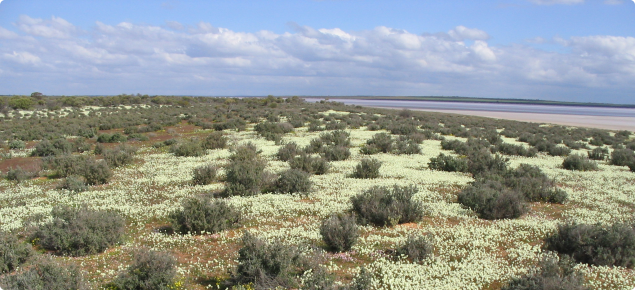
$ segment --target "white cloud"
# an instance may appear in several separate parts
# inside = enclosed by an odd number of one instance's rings
[[[269,31],[250,33],[234,31],[202,22],[190,28],[173,22],[166,27],[133,24],[125,22],[115,25],[99,23],[90,31],[83,31],[60,18],[45,20],[23,16],[16,24],[19,34],[0,27],[0,39],[12,39],[0,45],[0,84],[4,89],[26,90],[34,84],[51,94],[111,94],[129,92],[170,94],[235,95],[264,94],[407,94],[545,98],[544,93],[562,96],[591,94],[599,89],[615,93],[635,91],[635,37],[599,36],[575,37],[568,39],[534,39],[538,43],[550,42],[570,53],[560,53],[545,51],[520,44],[493,46],[486,41],[490,36],[483,30],[458,26],[447,33],[419,34],[383,26],[369,30],[352,32],[336,28],[314,28],[290,23],[296,32],[279,34]],[[474,40],[468,47],[462,40]]]

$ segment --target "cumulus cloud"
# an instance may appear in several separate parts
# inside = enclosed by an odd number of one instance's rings
[[[483,30],[458,26],[447,33],[417,34],[404,30],[381,26],[368,30],[351,32],[336,28],[316,28],[289,23],[294,32],[278,33],[267,31],[251,33],[235,31],[203,22],[187,27],[178,23],[167,23],[166,27],[133,24],[127,22],[111,25],[97,22],[91,30],[83,31],[61,18],[39,19],[22,16],[15,24],[18,34],[0,26],[0,39],[7,39],[0,48],[0,78],[5,89],[26,90],[35,83],[45,93],[80,94],[135,92],[169,94],[234,95],[267,94],[367,94],[371,95],[424,94],[538,98],[535,91],[576,95],[596,89],[632,92],[635,78],[635,37],[592,36],[550,40],[568,53],[544,51],[520,44],[494,46],[487,42],[490,36]],[[538,39],[533,42],[544,42],[549,40]],[[473,40],[470,46],[463,40]]]

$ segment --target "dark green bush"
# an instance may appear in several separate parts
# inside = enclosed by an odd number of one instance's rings
[[[14,168],[10,168],[7,172],[6,178],[11,181],[15,181],[19,183],[30,179],[34,176],[34,173],[30,172],[27,171],[18,166],[17,168],[13,169]]]
[[[73,175],[66,177],[59,186],[58,188],[63,189],[65,189],[76,193],[81,192],[88,190],[88,186],[86,185],[85,178],[81,176],[76,175]]]
[[[477,213],[480,218],[491,220],[498,219],[510,219],[517,218],[528,211],[524,201],[524,197],[519,193],[505,187],[497,181],[487,181],[483,183],[476,183],[467,187],[458,194],[458,202],[465,207],[470,209]]]
[[[0,279],[0,286],[3,289],[18,289],[37,290],[41,289],[52,290],[65,290],[69,289],[76,290],[82,290],[89,289],[78,267],[72,264],[68,265],[62,265],[55,262],[50,258],[41,258],[38,262],[24,271],[13,275],[7,275]]]
[[[396,140],[394,153],[397,154],[406,154],[408,155],[417,154],[421,153],[421,149],[417,142],[415,140],[409,139],[404,139],[400,138],[397,142]]]
[[[13,271],[17,268],[23,264],[33,255],[33,251],[30,245],[21,242],[14,236],[4,232],[0,231],[0,274],[1,274]]]
[[[81,153],[90,151],[91,147],[91,146],[84,137],[78,137],[80,138],[76,138],[72,143],[72,149],[74,152],[78,152]]]
[[[570,154],[572,150],[567,147],[561,146],[554,146],[556,145],[552,146],[548,149],[548,154],[552,156],[566,156]]]
[[[128,138],[124,135],[120,133],[109,134],[105,133],[98,136],[97,141],[99,143],[117,143],[126,142]]]
[[[280,148],[277,153],[276,156],[277,159],[283,161],[289,161],[293,159],[294,157],[300,153],[300,150],[295,142],[293,142],[285,145]]]
[[[331,251],[338,252],[342,252],[349,251],[356,242],[359,236],[359,232],[355,215],[351,215],[337,214],[338,215],[333,215],[323,221],[320,228],[320,233],[323,240]]]
[[[26,144],[24,141],[13,139],[15,140],[11,140],[8,144],[8,147],[11,149],[24,149],[26,148]]]
[[[618,266],[632,268],[635,264],[635,230],[631,224],[615,224],[611,226],[605,227],[601,225],[573,224],[566,224],[558,226],[558,231],[545,239],[545,249],[554,251],[564,255],[569,255],[577,262],[595,265],[606,266]]]
[[[86,156],[78,155],[59,155],[57,156],[49,156],[43,159],[43,165],[47,168],[53,170],[58,177],[66,177],[72,175],[82,175],[85,170],[85,166],[88,159]]]
[[[293,126],[288,123],[282,123],[265,122],[255,125],[254,129],[258,134],[266,139],[266,140],[280,142],[282,135],[293,131]]]
[[[601,147],[597,147],[587,153],[589,159],[596,160],[606,160],[608,156],[609,153],[608,148]]]
[[[43,140],[37,144],[34,149],[31,153],[31,156],[39,156],[43,157],[46,156],[50,156],[60,154],[60,150],[53,145],[49,140]]]
[[[568,170],[587,171],[594,171],[599,169],[596,163],[581,155],[573,154],[565,158],[562,164],[563,168]]]
[[[111,170],[106,162],[100,162],[93,159],[88,159],[85,165],[83,175],[88,185],[99,185],[107,183],[113,175]]]
[[[612,165],[621,166],[626,166],[631,163],[635,162],[635,154],[632,150],[628,149],[615,149],[611,154],[610,164]]]
[[[99,143],[98,142],[95,146],[93,153],[96,155],[101,155],[105,150],[105,146],[103,144]]]
[[[554,182],[547,176],[536,166],[526,164],[522,164],[514,170],[507,172],[504,176],[503,184],[511,189],[520,193],[524,196],[527,201],[538,202],[565,203],[567,197],[567,193],[559,189],[554,189]]]
[[[467,172],[468,168],[468,163],[467,159],[458,157],[454,157],[450,155],[445,155],[441,153],[436,157],[430,158],[430,162],[428,163],[428,167],[432,170],[436,170],[454,172]]]
[[[380,176],[379,171],[379,167],[380,169],[382,163],[376,159],[372,159],[364,158],[360,162],[356,167],[354,172],[351,175],[352,178],[367,179],[377,178]]]
[[[197,167],[192,171],[193,178],[192,179],[192,183],[196,185],[206,185],[211,184],[215,180],[217,172],[217,168],[211,164],[201,166]]]
[[[123,272],[118,275],[112,282],[107,285],[108,289],[127,290],[165,290],[176,289],[174,280],[176,275],[176,260],[171,255],[146,249],[135,251],[133,263]]]
[[[226,204],[224,201],[216,200],[212,202],[209,198],[196,197],[187,199],[182,202],[183,209],[170,214],[170,218],[174,231],[184,234],[190,233],[193,234],[200,234],[204,232],[209,233],[217,233],[235,227],[239,222],[241,218],[241,214],[234,208]]]
[[[309,173],[298,169],[290,169],[283,172],[277,180],[275,186],[276,192],[281,193],[307,193],[311,191],[312,183],[309,178]]]
[[[390,153],[392,150],[394,141],[390,134],[384,133],[379,133],[377,134],[376,134],[370,139],[366,142],[368,148],[375,148],[379,152],[386,153]]]
[[[340,161],[348,159],[350,157],[351,153],[348,147],[342,146],[327,146],[322,148],[321,154],[323,158],[329,161]]]
[[[149,137],[143,134],[139,133],[131,133],[133,134],[129,134],[127,138],[128,141],[148,141],[149,139]]]
[[[635,162],[631,162],[633,163],[628,164],[628,166],[631,172],[635,172]]]
[[[300,254],[296,248],[284,245],[278,241],[268,243],[255,237],[248,232],[245,232],[242,238],[242,246],[239,250],[238,265],[236,270],[231,277],[235,284],[244,284],[253,283],[256,289],[275,289],[276,287],[291,288],[297,285],[295,277],[302,273],[301,268],[302,260]]]
[[[583,274],[574,269],[574,263],[566,256],[562,256],[559,260],[550,256],[541,261],[540,267],[534,270],[528,274],[518,278],[514,278],[501,288],[503,290],[542,290],[547,289],[586,290],[591,289],[584,286],[585,279]]]
[[[313,157],[310,155],[303,153],[299,154],[301,155],[295,157],[289,161],[290,167],[293,169],[298,169],[306,172],[312,174],[321,175],[327,173],[330,167],[328,161],[323,158]]]
[[[323,144],[324,144],[328,146],[338,146],[349,147],[350,145],[350,133],[347,132],[342,130],[336,130],[329,133],[322,133],[319,138]]]
[[[418,128],[415,124],[409,123],[395,122],[395,123],[391,125],[388,129],[391,133],[391,134],[398,135],[409,135],[418,132]]]
[[[476,176],[483,174],[503,174],[507,169],[507,163],[509,159],[503,157],[499,155],[492,156],[487,149],[482,149],[477,151],[472,151],[468,157],[468,172],[469,172]]]
[[[110,168],[124,166],[132,163],[134,159],[134,155],[138,149],[136,147],[121,145],[113,149],[104,150],[102,154],[105,161]]]
[[[418,190],[415,186],[399,186],[395,185],[392,189],[388,187],[373,187],[363,193],[351,198],[353,209],[361,223],[369,223],[378,226],[392,226],[398,224],[419,221],[423,216],[423,206],[418,202],[411,199]]]
[[[31,237],[38,245],[45,249],[54,251],[61,255],[76,256],[84,256],[103,252],[107,248],[120,242],[123,235],[124,227],[124,220],[120,215],[112,212],[90,210],[85,208],[55,207],[51,213],[53,221],[49,223],[41,225]]]
[[[419,262],[424,260],[433,254],[433,246],[428,237],[420,235],[418,236],[411,235],[407,239],[403,245],[396,249],[395,254],[398,257],[405,256],[413,262]]]
[[[499,153],[507,155],[514,155],[528,157],[532,157],[536,156],[537,152],[536,148],[531,148],[527,149],[524,145],[516,145],[503,142],[492,147],[491,150],[492,153]]]
[[[176,156],[185,157],[196,157],[205,155],[206,153],[200,141],[194,139],[192,140],[183,140],[175,144],[170,147],[170,152]]]
[[[205,149],[220,149],[227,148],[228,139],[224,136],[223,132],[218,131],[214,132],[213,132],[207,136],[203,142],[202,147]]]
[[[266,161],[259,156],[259,152],[253,144],[249,143],[249,144],[240,146],[236,148],[234,154],[230,158],[230,162],[226,169],[226,180],[227,184],[224,194],[226,196],[233,196],[237,195],[244,196],[250,196],[258,194],[261,192],[265,175],[264,170],[266,166]]]

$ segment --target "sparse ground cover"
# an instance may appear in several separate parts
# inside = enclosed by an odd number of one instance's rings
[[[78,257],[52,256],[54,261],[78,266],[91,290],[114,287],[117,277],[127,277],[124,273],[140,262],[140,251],[153,250],[148,256],[166,252],[175,259],[176,275],[170,282],[170,289],[214,289],[226,287],[233,281],[249,281],[236,274],[245,231],[263,241],[289,246],[324,268],[301,265],[296,287],[314,283],[320,269],[334,275],[335,285],[343,289],[353,281],[363,267],[369,272],[372,289],[499,289],[513,279],[533,273],[541,262],[556,255],[543,249],[544,239],[556,232],[560,224],[634,224],[635,174],[626,166],[611,165],[610,158],[595,161],[598,168],[594,171],[566,170],[563,166],[564,156],[552,156],[547,152],[539,152],[533,157],[506,155],[508,168],[514,169],[523,164],[536,165],[569,198],[563,203],[528,202],[527,213],[516,219],[484,220],[457,202],[457,195],[476,180],[471,173],[430,170],[428,163],[441,154],[462,158],[468,155],[442,149],[441,139],[467,141],[473,137],[494,144],[509,143],[531,148],[540,143],[535,137],[562,147],[564,142],[549,139],[563,132],[579,132],[575,130],[532,126],[525,133],[517,121],[491,125],[485,119],[463,120],[465,126],[456,126],[449,123],[439,125],[437,120],[420,121],[414,129],[424,135],[428,129],[434,133],[417,144],[421,150],[418,154],[374,153],[371,157],[381,163],[378,177],[362,179],[350,177],[362,160],[370,158],[362,150],[377,133],[386,133],[396,140],[403,136],[390,134],[388,119],[403,125],[427,114],[404,111],[374,110],[365,113],[360,108],[323,104],[300,104],[307,109],[316,106],[313,120],[305,120],[302,125],[269,141],[254,129],[258,122],[285,122],[291,119],[270,105],[285,106],[284,102],[275,101],[257,108],[271,113],[258,115],[240,129],[219,127],[228,141],[228,148],[206,149],[201,156],[176,156],[167,145],[155,145],[171,139],[187,142],[201,141],[214,132],[214,124],[228,124],[233,113],[227,111],[231,104],[219,108],[227,118],[217,122],[193,115],[148,134],[148,141],[129,141],[125,143],[139,148],[131,163],[111,169],[113,175],[106,184],[89,186],[86,191],[78,192],[58,188],[62,180],[47,169],[36,174],[32,178],[19,182],[4,179],[0,183],[0,233],[19,237],[20,241],[37,245],[37,241],[30,240],[34,227],[52,222],[51,209],[65,205],[120,214],[126,221],[122,241],[100,253]],[[417,187],[411,201],[420,205],[422,217],[412,222],[383,227],[360,223],[357,238],[350,251],[334,252],[322,239],[320,229],[324,219],[352,211],[351,198],[376,187],[392,188],[396,186]],[[274,186],[277,176],[290,169],[289,163],[278,158],[278,150],[293,141],[301,150],[328,131],[310,130],[310,123],[345,122],[349,141],[350,158],[330,162],[326,174],[310,175],[311,189],[307,192],[288,194],[267,188],[267,181]],[[185,234],[173,232],[171,215],[182,209],[183,202],[192,198],[221,199],[242,215],[239,223],[217,233]],[[238,145],[254,144],[266,164],[262,194],[219,198],[226,187],[226,169]],[[584,284],[592,289],[631,289],[635,283],[635,271],[625,267],[576,264],[572,267],[584,276]],[[598,146],[613,152],[613,144],[632,144],[629,134],[594,131],[587,134],[607,142],[589,145],[572,150],[571,154],[585,155]],[[13,156],[0,162],[0,169],[17,160],[36,167],[41,158],[28,157],[35,146],[28,141],[24,149],[2,149]],[[412,237],[426,237],[425,258],[413,260],[397,254]],[[194,185],[192,171],[203,166],[214,166],[217,175],[208,184]],[[94,149],[98,134],[123,132],[121,127],[98,131],[88,142]],[[33,257],[19,269],[2,275],[11,277],[38,263]],[[102,155],[90,150],[79,154],[101,161]],[[121,144],[104,143],[108,150]],[[40,255],[48,255],[41,247],[35,246]],[[369,131],[370,124],[379,124],[380,128]]]

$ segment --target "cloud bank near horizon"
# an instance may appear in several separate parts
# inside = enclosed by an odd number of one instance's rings
[[[534,42],[547,43],[557,48],[549,51],[533,47],[530,42],[495,46],[489,44],[490,34],[477,28],[458,26],[449,31],[418,34],[399,29],[381,26],[362,31],[344,31],[338,28],[316,28],[289,23],[294,32],[277,34],[269,31],[248,33],[217,27],[203,21],[192,27],[171,21],[162,26],[143,25],[123,22],[113,26],[98,22],[92,29],[84,30],[61,18],[39,19],[23,15],[14,23],[15,31],[0,26],[0,77],[4,93],[27,93],[38,91],[48,94],[112,94],[127,93],[213,95],[451,95],[478,97],[502,97],[633,103],[631,96],[635,90],[635,37],[602,35],[532,40]]]

